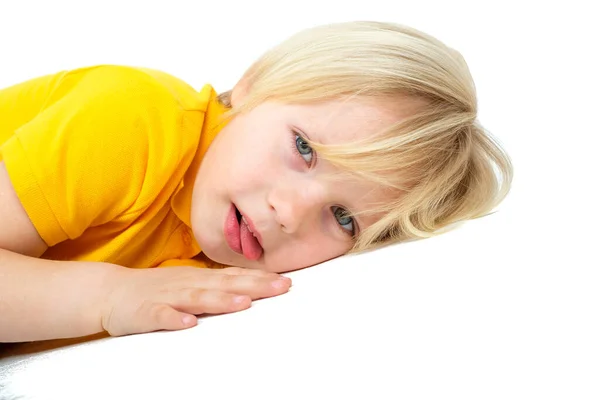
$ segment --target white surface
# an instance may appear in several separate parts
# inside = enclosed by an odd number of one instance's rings
[[[296,30],[319,23],[355,19],[382,19],[406,23],[433,34],[461,51],[469,64],[478,89],[481,122],[500,139],[514,159],[516,176],[512,193],[495,215],[470,223],[441,237],[397,246],[364,255],[338,259],[324,265],[290,274],[295,285],[288,295],[257,302],[252,309],[238,314],[206,318],[193,330],[107,339],[29,356],[0,359],[0,399],[235,399],[371,398],[376,399],[600,399],[599,257],[597,253],[598,225],[598,88],[597,14],[573,0],[563,9],[543,3],[503,2],[493,8],[485,3],[372,1],[358,6],[346,2],[308,1],[267,6],[265,2],[222,2],[200,7],[198,2],[160,2],[160,7],[134,6],[132,2],[72,3],[1,3],[0,17],[1,44],[0,87],[42,74],[94,63],[116,63],[148,66],[172,72],[199,87],[208,80],[220,91],[229,88],[258,53]],[[220,54],[207,64],[206,50]],[[218,44],[203,39],[220,37]],[[78,22],[67,17],[79,14]]]

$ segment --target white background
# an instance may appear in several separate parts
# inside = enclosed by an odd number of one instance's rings
[[[61,70],[100,63],[128,64],[161,69],[185,80],[198,89],[210,82],[219,91],[228,90],[257,56],[292,33],[317,24],[358,19],[386,20],[410,25],[438,37],[464,54],[478,89],[480,120],[511,154],[516,169],[513,191],[495,214],[434,239],[402,245],[351,258],[344,258],[289,275],[294,279],[293,291],[281,297],[257,302],[251,310],[237,314],[203,319],[198,327],[184,332],[151,334],[106,340],[35,355],[0,359],[0,398],[64,399],[127,398],[293,399],[320,398],[427,399],[600,399],[599,258],[598,254],[599,112],[598,14],[585,2],[360,1],[169,1],[158,2],[108,1],[1,2],[0,9],[0,87]]]

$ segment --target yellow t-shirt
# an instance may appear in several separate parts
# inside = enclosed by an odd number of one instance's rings
[[[189,259],[202,257],[200,248],[194,239],[190,226],[190,211],[193,183],[203,155],[222,126],[219,119],[226,110],[217,100],[215,90],[208,84],[199,92],[181,80],[166,73],[152,69],[113,65],[97,65],[40,77],[0,90],[0,161],[4,161],[17,195],[38,232],[49,247],[42,257],[57,260],[103,261],[134,268],[141,268],[181,264],[203,266],[211,260],[195,261]]]

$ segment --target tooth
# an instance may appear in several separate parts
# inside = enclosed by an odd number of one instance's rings
[[[242,219],[246,225],[249,231],[254,235],[254,233],[251,229],[244,216],[243,215]]]

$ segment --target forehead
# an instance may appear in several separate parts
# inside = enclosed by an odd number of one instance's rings
[[[400,121],[413,113],[418,105],[415,101],[404,98],[397,98],[393,100],[366,98],[352,98],[346,99],[330,100],[312,104],[290,105],[288,109],[292,117],[312,140],[324,144],[336,144],[352,142],[374,136],[386,128]]]

